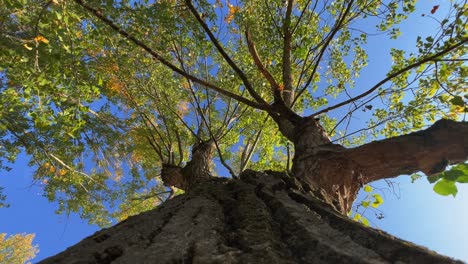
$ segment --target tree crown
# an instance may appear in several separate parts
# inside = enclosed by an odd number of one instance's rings
[[[287,0],[283,1],[193,1],[189,0],[133,1],[30,1],[9,0],[1,7],[0,40],[1,71],[0,154],[2,168],[14,160],[19,152],[24,151],[31,157],[30,165],[36,168],[34,179],[44,186],[45,196],[59,204],[58,212],[78,212],[93,223],[108,224],[110,219],[121,219],[156,205],[171,194],[160,182],[163,165],[185,167],[203,143],[211,142],[214,156],[219,161],[208,166],[224,166],[233,178],[248,168],[290,170],[297,139],[288,127],[319,118],[319,126],[330,141],[347,146],[356,146],[378,137],[391,137],[418,130],[440,118],[456,119],[467,110],[466,69],[466,2],[446,4],[442,16],[438,6],[424,11],[426,18],[437,26],[431,36],[414,36],[416,50],[391,49],[390,54],[393,64],[378,82],[367,84],[358,81],[369,60],[365,46],[374,35],[385,41],[398,41],[400,24],[415,11],[415,1],[340,0],[334,1]],[[348,129],[355,115],[364,113],[367,123],[352,132]]]

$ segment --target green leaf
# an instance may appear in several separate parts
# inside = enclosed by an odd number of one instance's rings
[[[366,200],[367,201],[362,201],[361,203],[361,207],[362,205],[365,209],[366,208],[370,205],[370,201]]]
[[[374,194],[371,196],[373,196],[375,200],[374,201],[372,204],[373,209],[374,208],[377,208],[379,206],[383,203],[383,198],[378,194]]]
[[[456,96],[454,97],[449,101],[453,104],[451,105],[464,106],[465,104],[463,98],[460,96]]]
[[[367,185],[364,186],[364,191],[367,192],[371,192],[373,189],[371,186]]]
[[[453,167],[452,169],[457,170],[459,170],[463,172],[465,174],[463,175],[468,175],[468,164],[464,163],[460,163],[462,164],[459,164]]]
[[[434,191],[439,194],[445,196],[451,195],[455,197],[458,191],[454,181],[450,181],[446,179],[442,179],[436,183],[433,188]]]
[[[447,180],[450,181],[456,181],[459,177],[464,175],[464,173],[463,171],[452,168],[451,170],[447,171],[442,173],[442,178]]]
[[[361,223],[366,226],[370,226],[370,224],[367,218],[363,217],[360,219],[360,221]]]
[[[429,182],[432,183],[436,182],[437,180],[442,178],[451,181],[461,182],[465,182],[466,181],[466,177],[468,177],[468,164],[462,163],[452,167],[447,171],[428,177]]]
[[[431,184],[437,182],[441,177],[442,179],[442,174],[444,173],[441,173],[433,175],[427,177],[427,179]]]
[[[353,218],[354,221],[358,221],[362,218],[361,214],[357,213],[356,213]]]
[[[464,163],[462,163],[453,167],[450,171],[454,170],[453,171],[459,174],[460,175],[456,178],[456,182],[463,183],[468,183],[468,164]]]
[[[468,175],[463,175],[457,178],[456,182],[463,183],[468,183]]]
[[[411,175],[410,174],[411,182],[411,183],[415,183],[414,182],[422,177],[420,174],[415,173]]]

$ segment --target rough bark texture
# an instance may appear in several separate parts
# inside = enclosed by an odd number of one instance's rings
[[[463,162],[468,158],[468,122],[458,122],[450,120],[439,120],[428,129],[409,134],[374,142],[350,149],[337,145],[331,144],[323,130],[318,123],[308,120],[302,127],[296,127],[295,152],[292,171],[294,175],[309,184],[314,193],[331,204],[344,214],[350,210],[359,190],[364,184],[384,178],[396,177],[402,174],[409,174],[421,171],[429,175],[443,171],[447,165]]]
[[[214,147],[214,143],[211,139],[207,141],[201,141],[193,146],[192,151],[191,160],[183,167],[177,165],[167,164],[163,164],[161,175],[164,184],[168,186],[174,186],[180,189],[187,190],[191,189],[194,186],[211,178],[210,170],[212,166],[212,158]]]
[[[416,132],[406,135],[379,141],[375,141],[356,148],[347,150],[343,155],[357,163],[366,173],[365,183],[370,182],[384,178],[389,178],[398,176],[402,174],[410,174],[420,171],[424,172],[427,176],[444,171],[447,165],[459,163],[466,161],[468,157],[468,122],[458,122],[443,119],[438,121],[428,129]]]
[[[365,227],[342,216],[326,204],[316,198],[296,179],[290,177],[283,173],[247,171],[241,175],[241,180],[230,180],[222,178],[213,178],[185,194],[168,201],[156,209],[130,218],[110,228],[98,232],[63,252],[39,263],[43,264],[113,263],[307,263],[461,263],[410,243],[398,239],[380,231]]]

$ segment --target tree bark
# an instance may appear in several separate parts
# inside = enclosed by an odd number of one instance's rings
[[[231,180],[223,178],[212,178],[183,195],[177,196],[155,209],[129,218],[113,227],[98,232],[59,254],[40,262],[41,264],[106,263],[461,263],[405,241],[400,240],[381,231],[368,228],[341,215],[328,205],[315,197],[304,184],[284,173],[246,171],[241,175],[240,180]]]
[[[192,150],[191,160],[183,167],[171,164],[163,164],[161,173],[161,177],[165,185],[169,186],[173,186],[186,191],[203,182],[211,178],[212,159],[214,148],[214,140],[208,140],[199,142],[193,145]]]
[[[294,176],[299,178],[307,183],[315,194],[334,206],[339,211],[345,214],[349,212],[359,190],[364,184],[381,179],[423,171],[427,176],[443,171],[449,165],[466,161],[468,156],[468,122],[458,122],[450,120],[439,120],[428,129],[396,137],[370,143],[354,148],[347,149],[339,145],[331,144],[321,126],[309,119],[302,128],[296,126],[295,149],[295,154],[292,171]]]

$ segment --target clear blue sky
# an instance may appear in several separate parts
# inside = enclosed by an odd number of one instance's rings
[[[385,218],[381,220],[372,219],[372,214],[368,215],[375,226],[396,236],[427,247],[443,254],[463,260],[468,262],[468,212],[468,185],[458,185],[459,192],[456,198],[439,196],[432,191],[432,186],[423,178],[412,184],[408,176],[402,176],[395,179],[398,197],[389,191],[383,191],[384,203],[380,208],[385,214]],[[10,172],[0,171],[0,186],[4,186],[11,208],[0,208],[0,231],[8,234],[23,233],[36,233],[34,243],[39,244],[40,251],[34,262],[55,254],[74,244],[98,230],[98,227],[89,225],[74,215],[67,216],[54,214],[57,205],[48,202],[46,198],[42,197],[40,186],[32,185],[32,169],[28,168],[25,156],[20,156]],[[363,79],[356,86],[363,85],[362,89],[366,88],[383,78],[390,65],[390,59],[388,55],[388,47],[396,47],[405,49],[414,48],[416,36],[434,28],[434,24],[426,17],[421,17],[421,13],[428,13],[433,5],[441,5],[439,12],[443,13],[447,1],[436,1],[424,0],[417,6],[417,10],[411,19],[403,25],[403,35],[399,40],[395,41],[370,40],[368,47],[370,65],[364,70]],[[373,183],[374,187],[387,188],[386,183]]]

